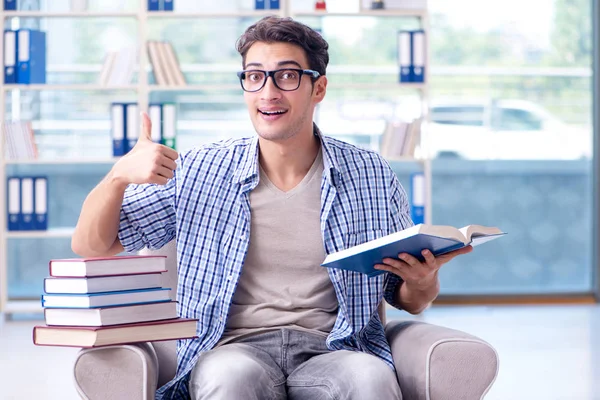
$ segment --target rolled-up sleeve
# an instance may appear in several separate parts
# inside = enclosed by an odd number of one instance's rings
[[[414,225],[410,215],[410,209],[406,193],[394,173],[392,179],[390,197],[390,213],[389,217],[390,225],[390,229],[389,234],[409,228]],[[402,279],[397,275],[387,272],[384,285],[384,298],[389,304],[398,309],[402,309],[401,305],[396,302],[396,293],[398,286],[402,283]]]
[[[118,237],[126,252],[134,252],[144,248],[159,249],[176,237],[176,212],[177,178],[182,164],[178,158],[178,165],[175,177],[169,180],[166,185],[146,184],[139,185],[135,184],[129,185],[125,193],[120,213],[120,223]]]

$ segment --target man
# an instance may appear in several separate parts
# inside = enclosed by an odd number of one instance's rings
[[[468,248],[436,258],[424,251],[425,263],[404,254],[377,267],[389,272],[370,279],[358,273],[320,267],[325,255],[411,226],[406,195],[389,166],[378,154],[323,136],[312,122],[315,105],[324,100],[327,84],[328,45],[320,35],[308,27],[290,19],[267,17],[247,29],[237,43],[244,70],[238,74],[257,137],[215,143],[181,154],[150,141],[150,121],[144,113],[142,135],[133,150],[118,161],[104,180],[91,192],[85,202],[73,238],[72,249],[83,256],[102,256],[160,247],[177,238],[179,312],[182,317],[199,318],[197,339],[178,342],[178,376],[156,393],[159,398],[230,399],[401,399],[401,393],[377,308],[383,296],[392,306],[418,314],[437,296],[439,289],[437,270],[455,256],[472,250]]]

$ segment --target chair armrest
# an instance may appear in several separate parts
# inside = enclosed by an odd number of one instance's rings
[[[482,399],[491,387],[498,373],[498,356],[494,348],[486,342],[476,337],[460,331],[416,321],[393,321],[386,325],[386,335],[391,347],[399,382],[404,398],[415,400],[463,400]]]
[[[109,399],[154,400],[158,376],[158,359],[153,347],[149,342],[129,345],[119,345],[87,349],[82,350],[78,353],[74,367],[74,377],[76,389],[81,397],[86,400]]]

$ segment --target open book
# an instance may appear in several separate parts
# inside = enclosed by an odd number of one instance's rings
[[[382,263],[384,258],[398,258],[399,253],[408,253],[422,260],[421,250],[429,249],[436,256],[453,251],[468,245],[476,246],[506,234],[498,228],[475,225],[469,225],[459,229],[451,226],[419,224],[407,229],[337,252],[329,254],[321,265],[325,267],[336,268],[359,272],[372,276],[379,275],[385,271],[375,269],[373,265]]]

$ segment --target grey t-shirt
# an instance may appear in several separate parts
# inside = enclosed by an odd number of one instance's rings
[[[326,268],[319,266],[326,256],[320,230],[321,180],[324,168],[321,150],[307,174],[297,186],[285,193],[272,184],[261,168],[259,185],[250,193],[251,219],[250,243],[240,279],[233,297],[224,333],[219,345],[243,336],[280,328],[298,329],[325,335],[329,334],[335,323],[338,307],[338,301]]]

